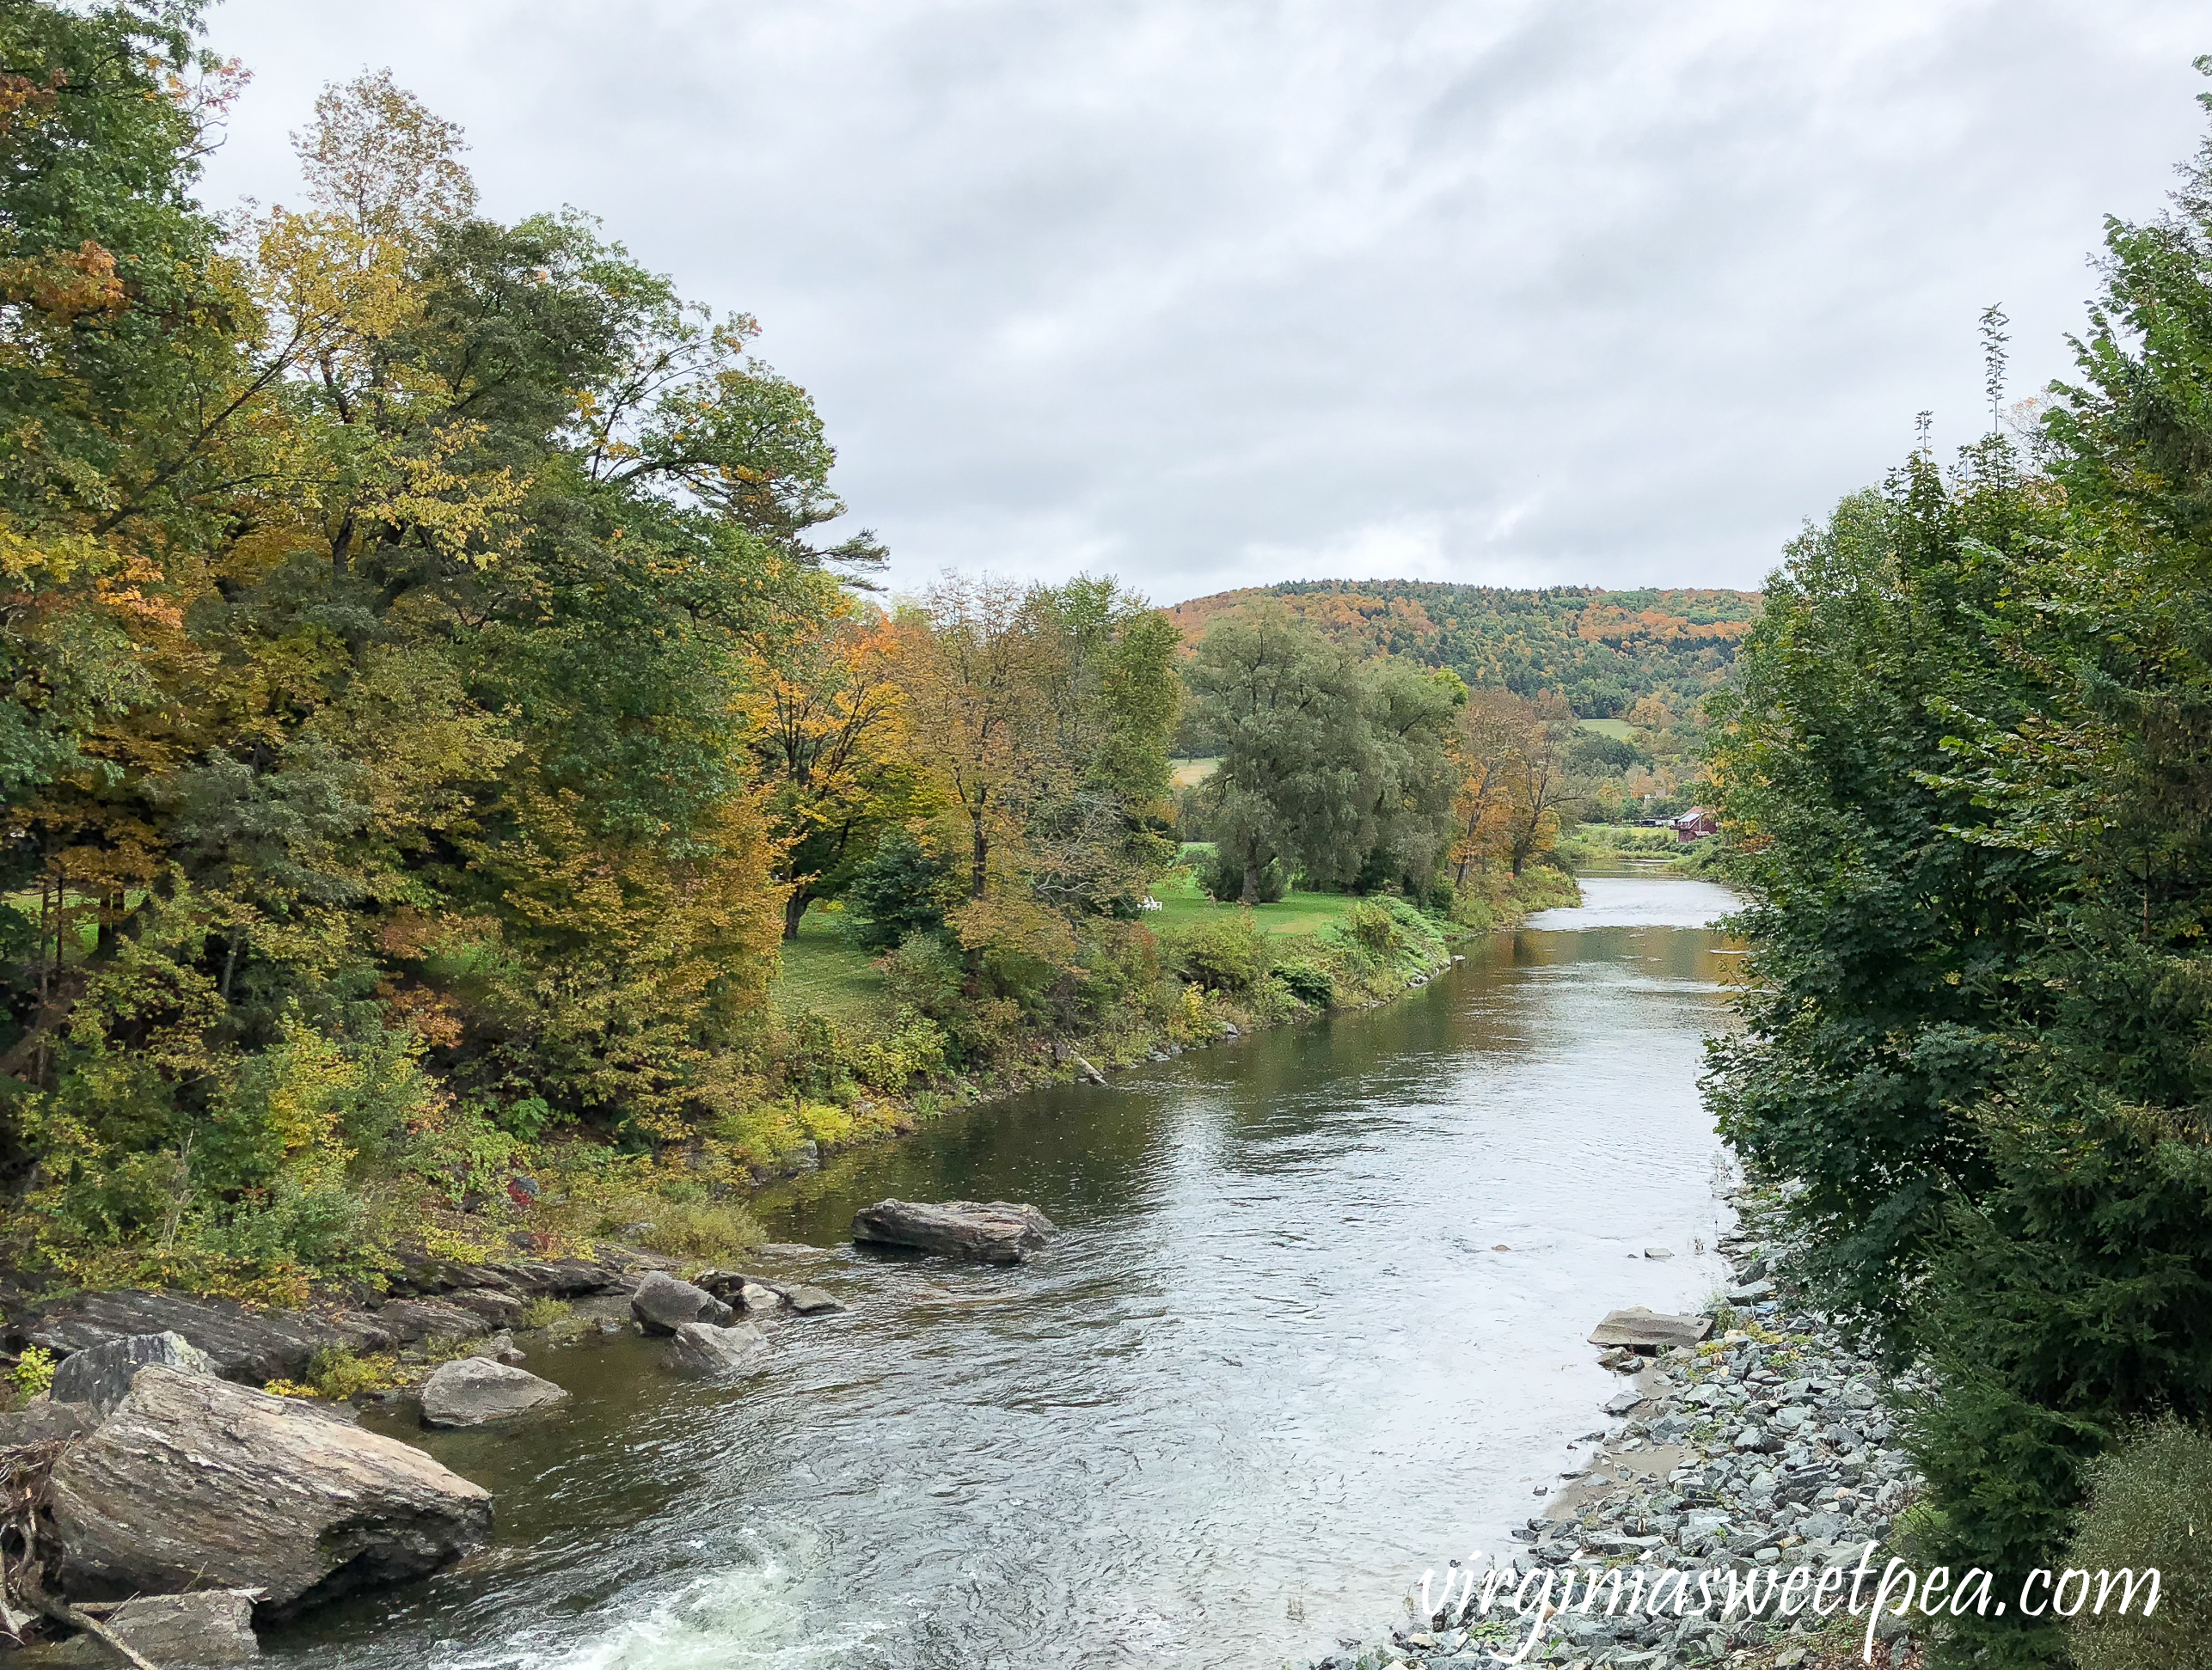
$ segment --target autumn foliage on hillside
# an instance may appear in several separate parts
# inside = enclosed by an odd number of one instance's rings
[[[1411,581],[1314,581],[1229,591],[1185,602],[1169,612],[1190,647],[1220,618],[1263,602],[1275,603],[1336,641],[1369,654],[1402,658],[1429,667],[1449,667],[1473,688],[1504,688],[1531,700],[1548,691],[1561,696],[1581,718],[1625,716],[1640,697],[1663,693],[1677,710],[1687,711],[1727,676],[1738,642],[1759,615],[1759,594],[1723,590],[1603,590],[1577,587],[1517,590]]]

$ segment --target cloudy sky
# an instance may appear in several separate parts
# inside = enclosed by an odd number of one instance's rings
[[[1393,576],[1498,584],[1756,585],[1793,529],[1900,458],[1925,407],[1946,446],[1985,425],[1976,315],[1994,301],[2013,315],[2016,394],[2063,371],[2105,213],[2152,214],[2204,129],[2192,56],[2212,49],[2212,17],[2187,0],[379,0],[372,6],[229,0],[212,12],[212,43],[255,75],[207,183],[210,202],[297,199],[288,143],[322,83],[381,66],[468,132],[487,210],[505,217],[573,203],[702,301],[761,317],[763,355],[812,391],[840,451],[838,486],[911,584],[948,566],[1048,578],[1115,572],[1161,602],[1278,578]]]

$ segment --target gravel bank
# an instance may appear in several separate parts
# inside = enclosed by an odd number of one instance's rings
[[[1844,1344],[1826,1317],[1777,1280],[1779,1202],[1773,1193],[1747,1187],[1733,1196],[1740,1225],[1720,1245],[1736,1274],[1727,1303],[1708,1306],[1717,1327],[1706,1343],[1639,1357],[1608,1355],[1634,1382],[1606,1406],[1620,1422],[1592,1439],[1596,1453],[1513,1535],[1521,1545],[1510,1561],[1514,1579],[1549,1572],[1558,1584],[1621,1566],[1651,1582],[1667,1570],[1749,1576],[1768,1569],[1856,1568],[1872,1541],[1877,1574],[1888,1556],[1881,1546],[1918,1483],[1896,1439],[1892,1407],[1921,1388],[1913,1375],[1893,1378]],[[1523,1662],[1572,1667],[1626,1666],[1648,1670],[1719,1664],[1792,1670],[1835,1662],[1836,1620],[1756,1618],[1688,1615],[1605,1617],[1603,1597],[1586,1614],[1575,1607],[1555,1616]],[[1388,1635],[1309,1662],[1306,1670],[1369,1670],[1399,1663],[1475,1670],[1517,1652],[1535,1620],[1513,1613],[1510,1584],[1486,1621],[1457,1606],[1423,1619],[1409,1595],[1406,1623]],[[1900,1620],[1884,1620],[1874,1664],[1917,1662]],[[1864,1615],[1851,1623],[1850,1662],[1858,1662]],[[1431,1594],[1441,1610],[1446,1574],[1439,1571]]]

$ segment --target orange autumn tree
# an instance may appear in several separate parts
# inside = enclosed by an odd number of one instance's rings
[[[782,907],[782,939],[794,941],[806,908],[816,899],[835,898],[873,852],[881,834],[924,808],[923,777],[908,720],[908,694],[896,678],[900,633],[870,607],[847,597],[830,600],[822,618],[802,620],[750,650],[751,686],[741,702],[749,722],[748,744],[766,790],[763,809],[779,846],[775,879],[787,890]]]

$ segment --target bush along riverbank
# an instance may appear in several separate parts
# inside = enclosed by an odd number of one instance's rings
[[[1447,1607],[1440,1576],[1426,1615],[1409,1595],[1406,1623],[1377,1639],[1312,1661],[1306,1670],[1377,1670],[1397,1663],[1470,1670],[1505,1659],[1585,1670],[1615,1665],[1648,1670],[1726,1665],[1749,1670],[1836,1670],[1847,1664],[1917,1667],[1919,1614],[1871,1619],[1868,1604],[1921,1486],[1899,1436],[1903,1413],[1927,1387],[1915,1373],[1891,1374],[1844,1339],[1827,1315],[1778,1275],[1788,1263],[1779,1190],[1749,1186],[1735,1194],[1739,1227],[1720,1246],[1735,1272],[1731,1288],[1704,1308],[1709,1337],[1646,1353],[1616,1346],[1602,1359],[1632,1379],[1604,1408],[1619,1423],[1591,1435],[1592,1458],[1514,1533],[1518,1547],[1496,1557],[1505,1575],[1486,1618],[1464,1582]],[[1698,1578],[1711,1575],[1717,1595],[1756,1580],[1760,1587],[1803,1567],[1808,1588],[1835,1569],[1829,1617],[1816,1618],[1801,1604],[1786,1623],[1766,1603],[1756,1616],[1699,1606]],[[1664,1594],[1657,1618],[1623,1603],[1607,1616],[1615,1570],[1624,1595]],[[1847,1611],[1850,1576],[1869,1564],[1856,1616]],[[1678,1610],[1671,1571],[1685,1575],[1688,1602]],[[1529,1648],[1540,1606],[1547,1618]]]

